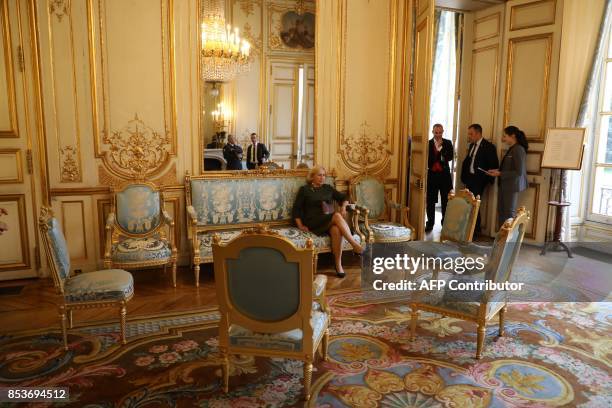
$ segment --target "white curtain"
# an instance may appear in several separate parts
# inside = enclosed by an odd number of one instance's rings
[[[598,62],[595,54],[602,42],[601,32],[605,31],[603,25],[605,25],[604,12],[610,0],[565,0],[563,6],[563,17],[556,105],[556,127],[586,127],[585,122],[589,120],[586,113],[590,108],[585,103],[593,102],[593,82],[597,80],[594,65]],[[567,171],[566,179],[568,183],[567,194],[567,200],[571,202],[570,213],[565,216],[563,241],[571,241],[570,214],[575,214],[580,206],[581,183],[583,185],[582,171]],[[558,199],[559,189],[559,173],[555,171],[552,176],[553,180],[551,192],[551,198]],[[584,162],[583,169],[587,168],[587,162]],[[583,194],[587,194],[587,189],[582,189]],[[579,121],[579,113],[582,117]],[[585,158],[589,156],[585,153]]]
[[[454,120],[457,56],[456,46],[457,32],[456,13],[450,11],[436,10],[436,30],[434,40],[434,56],[430,106],[429,129],[436,123],[442,124],[446,132],[446,137],[452,138],[451,134],[453,126]]]

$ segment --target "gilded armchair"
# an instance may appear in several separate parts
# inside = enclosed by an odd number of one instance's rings
[[[57,219],[53,217],[53,213],[50,208],[42,207],[39,219],[39,227],[50,271],[55,285],[61,296],[59,307],[64,346],[64,350],[68,350],[67,326],[73,327],[72,310],[102,307],[119,307],[120,329],[122,343],[126,344],[126,305],[133,295],[133,277],[129,272],[118,269],[113,269],[84,273],[71,277],[71,270],[70,259],[67,245]]]
[[[440,242],[422,241],[413,241],[406,244],[410,250],[418,252],[426,256],[435,256],[448,257],[461,256],[460,247],[469,243],[472,241],[475,226],[480,205],[480,196],[475,196],[467,189],[462,189],[457,192],[451,191],[448,195],[448,202],[440,237]]]
[[[408,220],[409,214],[409,208],[388,200],[385,196],[384,182],[375,176],[366,174],[355,177],[350,181],[350,193],[352,201],[356,202],[356,207],[360,212],[360,229],[366,230],[368,242],[397,242],[410,241],[413,236],[414,228],[410,225]],[[400,211],[401,217],[401,224],[388,221],[391,208]]]
[[[296,359],[304,361],[304,396],[307,401],[310,397],[310,386],[315,352],[320,346],[322,354],[326,360],[329,333],[330,315],[325,299],[326,276],[318,275],[313,283],[313,274],[316,267],[316,260],[312,240],[308,240],[306,248],[300,250],[280,234],[262,226],[252,230],[247,230],[227,244],[221,244],[221,236],[215,235],[213,242],[214,274],[221,318],[219,333],[219,345],[223,367],[223,389],[228,393],[229,381],[229,355],[235,354]]]
[[[164,272],[168,264],[172,266],[172,283],[176,288],[176,275],[177,249],[175,244],[174,223],[172,218],[164,208],[163,192],[158,189],[154,184],[144,181],[133,181],[124,185],[113,194],[112,211],[108,216],[106,222],[106,241],[104,259],[105,268],[118,267],[124,269],[137,269],[164,265]],[[168,225],[168,235],[163,228]]]
[[[411,336],[415,336],[419,309],[477,323],[477,341],[476,358],[480,360],[484,345],[486,324],[497,315],[499,315],[499,336],[504,336],[504,316],[507,305],[507,292],[502,290],[472,290],[468,291],[446,290],[439,296],[428,296],[429,299],[435,298],[437,300],[424,303],[411,303]],[[518,210],[515,218],[509,219],[504,223],[497,235],[492,248],[487,248],[472,244],[464,245],[461,250],[464,257],[487,256],[488,260],[482,272],[476,269],[461,275],[452,274],[449,279],[455,279],[460,282],[481,282],[489,281],[497,283],[509,282],[513,266],[518,256],[525,232],[525,226],[529,219],[529,213],[522,206]]]

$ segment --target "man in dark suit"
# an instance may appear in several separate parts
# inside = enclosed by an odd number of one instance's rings
[[[432,230],[435,223],[435,207],[439,193],[441,197],[442,217],[442,222],[444,221],[444,217],[448,200],[448,194],[452,188],[452,180],[449,163],[454,158],[454,152],[451,140],[442,138],[444,130],[442,124],[434,124],[432,132],[434,136],[429,142],[427,192],[427,221],[425,231],[428,232]]]
[[[268,159],[270,154],[268,150],[264,144],[258,142],[256,133],[252,133],[250,136],[252,144],[248,146],[247,151],[247,169],[255,169],[259,165],[263,164],[264,161]]]
[[[235,139],[233,135],[228,135],[228,143],[224,146],[223,151],[223,155],[227,163],[226,170],[242,170],[242,163],[243,151],[242,147],[235,143]]]
[[[494,181],[494,177],[487,175],[483,170],[497,169],[499,166],[499,162],[495,145],[482,137],[482,127],[478,124],[473,124],[468,127],[468,139],[470,142],[467,155],[462,164],[461,175],[461,181],[475,196],[479,195],[482,201],[484,196],[483,194],[487,186]],[[475,234],[481,233],[481,217],[479,211],[475,227]]]

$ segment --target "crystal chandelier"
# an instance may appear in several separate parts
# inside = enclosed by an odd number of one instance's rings
[[[238,28],[232,29],[230,25],[225,23],[223,0],[204,0],[202,11],[201,38],[201,72],[203,80],[215,82],[225,82],[233,80],[236,76],[249,70],[250,66],[249,54],[250,50],[250,42],[240,38]]]

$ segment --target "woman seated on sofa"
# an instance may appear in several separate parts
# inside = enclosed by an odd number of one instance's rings
[[[337,276],[344,277],[345,273],[341,264],[342,242],[343,236],[351,245],[355,253],[359,254],[363,252],[363,248],[353,237],[345,219],[347,203],[346,195],[336,190],[332,186],[325,184],[326,170],[321,166],[314,166],[309,172],[307,178],[307,184],[301,187],[297,195],[293,208],[293,216],[296,226],[304,232],[311,232],[317,235],[329,234],[331,238],[331,246],[335,261]],[[340,210],[334,212],[333,201],[340,203]]]

